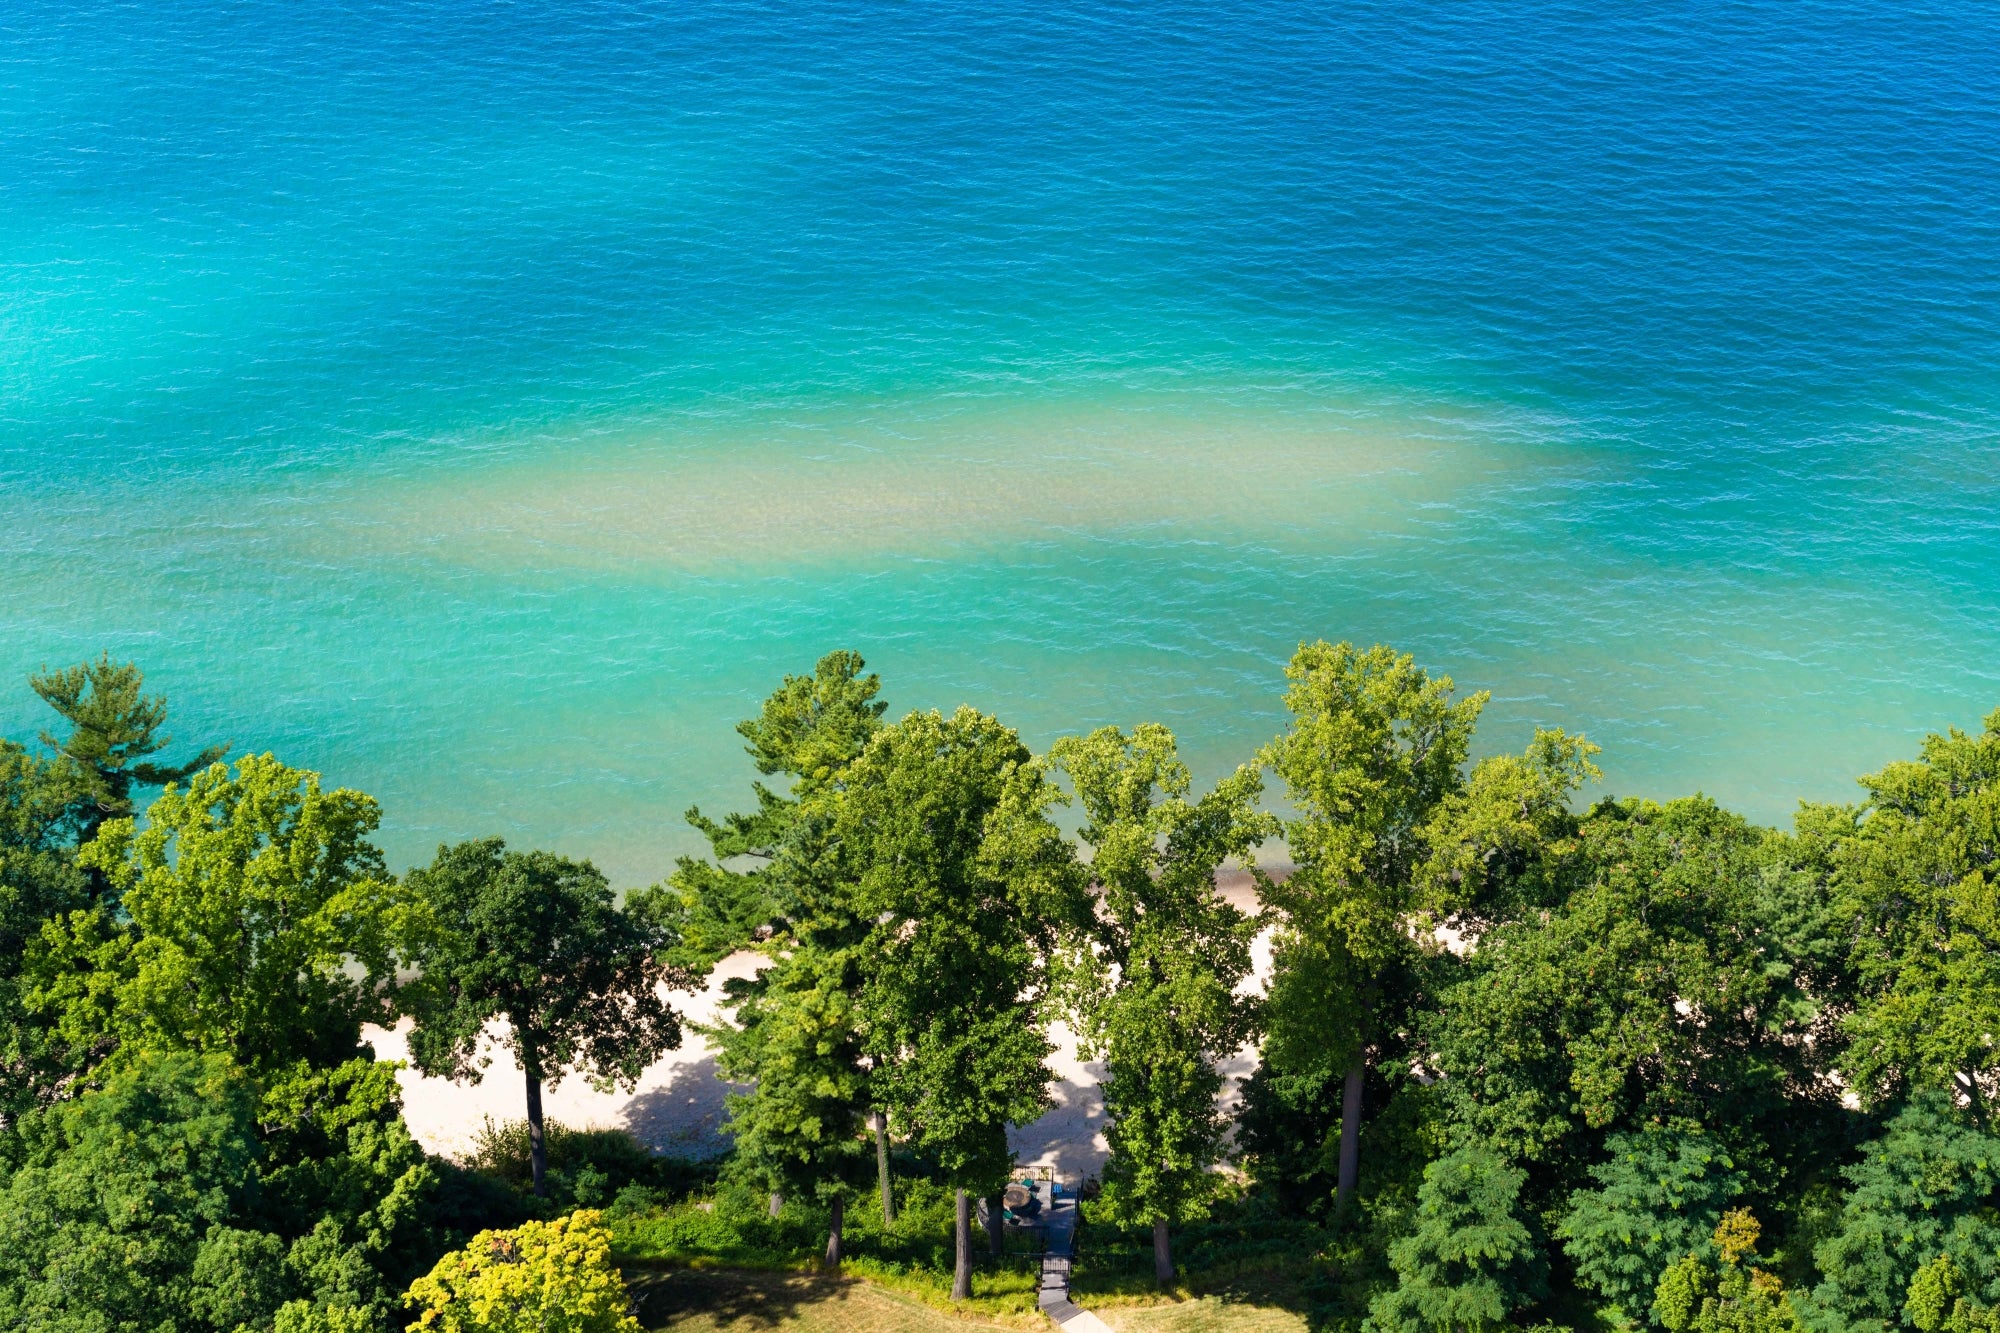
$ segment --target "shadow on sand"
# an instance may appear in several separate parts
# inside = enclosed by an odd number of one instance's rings
[[[731,1142],[725,1131],[726,1115],[725,1099],[730,1093],[747,1091],[748,1085],[730,1083],[721,1078],[713,1056],[675,1066],[667,1084],[638,1093],[620,1109],[627,1129],[641,1143],[656,1152],[686,1159],[701,1160],[727,1152]]]

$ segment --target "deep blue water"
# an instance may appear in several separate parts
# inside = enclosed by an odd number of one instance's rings
[[[0,681],[103,649],[139,659],[176,701],[184,736],[226,735],[381,795],[394,860],[485,830],[597,856],[624,881],[651,879],[688,840],[677,812],[741,788],[730,722],[825,647],[857,645],[887,674],[896,706],[980,702],[1036,742],[1103,721],[1167,720],[1207,774],[1242,759],[1278,725],[1279,664],[1300,637],[1389,639],[1495,698],[1483,745],[1515,748],[1534,722],[1588,731],[1617,792],[1709,791],[1767,819],[2000,704],[2000,11],[1969,5],[1690,3],[1629,9],[1553,4],[1203,5],[23,4],[0,11]],[[0,733],[26,737],[42,723],[23,687],[0,694]]]

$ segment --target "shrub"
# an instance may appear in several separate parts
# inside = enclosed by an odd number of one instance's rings
[[[515,1231],[483,1231],[465,1248],[446,1255],[429,1274],[411,1285],[404,1303],[420,1311],[414,1328],[454,1333],[641,1333],[622,1278],[610,1258],[611,1237],[596,1212],[580,1211],[549,1222],[528,1222]]]

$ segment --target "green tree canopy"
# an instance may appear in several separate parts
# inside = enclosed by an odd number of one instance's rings
[[[868,1146],[861,1133],[874,1088],[855,996],[862,972],[854,952],[794,945],[754,980],[730,983],[731,1024],[703,1030],[717,1047],[719,1067],[729,1078],[752,1085],[747,1092],[728,1097],[733,1173],[778,1194],[819,1199],[832,1210],[826,1259],[833,1266],[840,1264],[845,1203],[865,1169]]]
[[[110,820],[77,859],[105,876],[118,893],[117,910],[100,904],[49,923],[37,951],[32,1005],[59,1015],[59,1030],[73,1050],[124,1042],[144,1049],[221,1051],[252,1072],[291,1068],[299,1060],[330,1068],[357,1056],[363,1023],[392,1023],[396,1010],[393,982],[418,925],[407,896],[384,871],[380,854],[368,840],[380,820],[374,800],[350,789],[322,791],[318,776],[264,756],[245,756],[232,771],[218,763],[163,793],[150,808],[142,831],[129,819]]]
[[[106,653],[98,660],[30,677],[32,689],[71,726],[68,736],[59,738],[45,731],[40,739],[73,765],[88,787],[81,835],[87,840],[103,821],[133,816],[132,789],[183,781],[224,757],[230,745],[211,745],[181,764],[157,764],[149,759],[173,741],[160,733],[169,713],[165,697],[143,695],[143,676],[136,664],[115,665]]]
[[[0,1190],[0,1326],[43,1333],[155,1330],[373,1333],[387,1326],[389,1286],[407,1281],[442,1245],[420,1216],[434,1175],[395,1117],[393,1069],[360,1061],[343,1073],[262,1091],[221,1054],[136,1054],[75,1100],[33,1111],[20,1122],[17,1165]],[[308,1187],[303,1175],[346,1178],[342,1189]],[[394,1180],[378,1177],[391,1157],[402,1160]],[[375,1127],[372,1145],[354,1132],[363,1123]],[[303,1143],[315,1134],[346,1142]],[[373,1187],[354,1188],[373,1170]],[[319,1158],[293,1156],[309,1145]],[[381,1151],[398,1134],[401,1147]]]
[[[1706,1248],[1716,1262],[1691,1254],[1676,1262],[1661,1278],[1651,1311],[1656,1321],[1670,1333],[1795,1333],[1800,1324],[1792,1300],[1776,1277],[1750,1264],[1761,1229],[1747,1209],[1736,1209],[1721,1217]]]
[[[877,1079],[903,1130],[935,1159],[960,1194],[958,1295],[969,1290],[969,1236],[964,1197],[997,1190],[1011,1166],[1005,1126],[1034,1120],[1048,1104],[1048,965],[1061,931],[1081,926],[1088,904],[1072,849],[1046,815],[1060,796],[1012,730],[968,707],[950,716],[918,712],[881,731],[842,775],[838,788],[808,798],[800,816],[824,827],[802,844],[812,859],[791,872],[801,911],[866,923],[866,975],[859,995],[869,1050],[883,1065]]]
[[[1627,1326],[1646,1323],[1661,1279],[1671,1265],[1689,1255],[1706,1262],[1716,1256],[1711,1236],[1745,1185],[1721,1143],[1697,1128],[1647,1127],[1642,1132],[1612,1134],[1607,1141],[1608,1159],[1590,1169],[1598,1187],[1574,1191],[1557,1233],[1581,1280],[1604,1296],[1608,1314]]]
[[[217,1294],[195,1279],[196,1262],[213,1231],[224,1230],[254,1189],[256,1175],[255,1088],[222,1057],[183,1054],[139,1057],[98,1092],[26,1116],[20,1127],[24,1160],[0,1193],[0,1327],[50,1333],[83,1333],[87,1330],[199,1327],[191,1307]]]
[[[1859,810],[1807,809],[1801,823],[1829,845],[1835,885],[1846,916],[1860,995],[1847,1027],[1851,1040],[1841,1072],[1870,1107],[1891,1104],[1912,1090],[1943,1087],[1990,1105],[2000,1081],[2000,925],[2000,711],[1995,711],[1977,737],[1958,731],[1927,737],[1919,760],[1895,763],[1861,780],[1869,796]]]
[[[1204,1217],[1222,1180],[1211,1169],[1221,1156],[1227,1126],[1216,1104],[1223,1080],[1215,1065],[1251,1037],[1253,1008],[1235,989],[1250,972],[1253,924],[1215,892],[1215,873],[1228,858],[1245,856],[1275,827],[1254,809],[1263,784],[1256,768],[1241,768],[1200,799],[1190,801],[1191,779],[1168,729],[1143,723],[1129,737],[1114,726],[1056,743],[1050,759],[1072,781],[1086,817],[1081,836],[1094,849],[1089,871],[1099,887],[1092,967],[1079,1004],[1084,1051],[1109,1064],[1103,1086],[1110,1156],[1097,1209],[1109,1220],[1154,1227],[1157,1277],[1163,1284],[1172,1277],[1168,1224]]]
[[[1661,805],[1641,801],[1599,803],[1580,824],[1589,880],[1557,908],[1491,929],[1422,1024],[1421,1058],[1444,1077],[1437,1086],[1457,1137],[1494,1145],[1517,1160],[1538,1164],[1535,1180],[1540,1206],[1557,1206],[1570,1189],[1588,1186],[1586,1169],[1599,1158],[1606,1133],[1656,1123],[1700,1124],[1721,1139],[1738,1166],[1773,1188],[1838,1148],[1836,1095],[1804,1035],[1813,1030],[1818,1012],[1812,996],[1801,991],[1778,915],[1792,900],[1772,890],[1786,879],[1772,836],[1698,796]]]
[[[620,910],[604,877],[592,865],[542,852],[508,852],[498,837],[441,847],[431,866],[410,871],[407,881],[429,911],[433,928],[422,956],[423,982],[413,990],[412,1062],[426,1074],[477,1082],[488,1059],[479,1047],[487,1024],[497,1018],[507,1022],[506,1042],[525,1075],[535,1193],[544,1193],[546,1164],[540,1092],[546,1082],[579,1070],[600,1086],[633,1085],[646,1067],[681,1041],[679,1018],[660,993],[666,987],[689,987],[695,980],[663,960],[676,941],[652,918]]]
[[[73,862],[73,843],[82,826],[79,805],[85,790],[73,767],[58,760],[40,758],[11,742],[0,741],[0,1131],[26,1110],[58,1094],[88,1058],[63,1048],[46,1015],[30,1012],[25,1001],[34,981],[23,970],[30,948],[38,942],[46,921],[93,905],[96,887],[87,873]]]
[[[738,727],[761,773],[792,775],[792,795],[781,798],[758,784],[759,813],[710,832],[718,856],[760,840],[754,852],[770,859],[756,877],[757,893],[774,931],[766,946],[774,961],[756,976],[726,983],[732,1023],[710,1030],[724,1073],[753,1086],[729,1099],[734,1171],[777,1194],[815,1197],[830,1206],[827,1262],[840,1264],[846,1203],[866,1156],[862,1122],[880,1094],[858,997],[866,983],[871,920],[864,915],[851,882],[823,874],[829,823],[850,766],[880,728],[877,677],[862,677],[860,655],[839,651],[821,659],[813,677],[791,676],[765,703],[761,716]],[[676,883],[698,895],[712,894],[725,872],[684,862]],[[688,878],[697,867],[707,878]]]
[[[1884,1333],[1898,1327],[1918,1269],[1944,1255],[1952,1259],[1963,1293],[1987,1309],[2000,1308],[2000,1139],[1967,1121],[1944,1093],[1922,1093],[1892,1119],[1845,1172],[1851,1186],[1834,1233],[1819,1245],[1814,1256],[1823,1279],[1800,1305],[1805,1322],[1828,1333]]]
[[[1398,1277],[1397,1286],[1373,1300],[1368,1325],[1379,1333],[1395,1330],[1474,1333],[1506,1323],[1514,1312],[1540,1297],[1546,1289],[1547,1265],[1520,1200],[1526,1172],[1507,1164],[1489,1148],[1468,1145],[1442,1157],[1425,1169],[1414,1228],[1390,1247],[1391,1265]]]
[[[1432,678],[1409,657],[1380,645],[1365,650],[1322,642],[1302,644],[1286,668],[1291,725],[1260,757],[1283,781],[1297,817],[1284,822],[1284,836],[1297,869],[1284,881],[1262,880],[1262,895],[1281,923],[1267,1010],[1266,1061],[1280,1070],[1345,1069],[1338,1189],[1343,1200],[1351,1195],[1356,1177],[1367,1046],[1381,1032],[1401,1026],[1402,1015],[1380,1012],[1392,985],[1390,974],[1408,961],[1414,946],[1406,921],[1418,906],[1418,871],[1428,857],[1427,829],[1442,804],[1459,792],[1473,731],[1487,698],[1483,692],[1455,702],[1449,677]]]

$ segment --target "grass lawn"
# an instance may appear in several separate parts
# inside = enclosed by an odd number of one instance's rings
[[[1298,1314],[1279,1308],[1228,1302],[1210,1296],[1167,1305],[1113,1308],[1098,1311],[1101,1319],[1118,1333],[1293,1333],[1307,1333],[1308,1323]]]
[[[726,1269],[631,1269],[626,1272],[645,1328],[685,1333],[958,1333],[969,1328],[1055,1328],[1040,1315],[1000,1322],[977,1316],[961,1318],[872,1283],[797,1273]],[[1164,1306],[1128,1306],[1102,1311],[1103,1319],[1121,1333],[1305,1333],[1305,1322],[1283,1310],[1205,1299]]]

